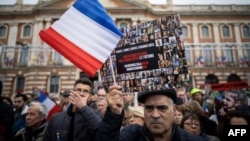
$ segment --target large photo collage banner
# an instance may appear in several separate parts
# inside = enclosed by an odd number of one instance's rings
[[[123,34],[122,38],[112,53],[110,57],[104,64],[100,71],[102,80],[103,83],[109,86],[114,84],[113,75],[113,71],[114,73],[116,83],[123,86],[123,92],[138,92],[151,90],[155,90],[167,88],[180,87],[189,83],[186,83],[190,78],[188,73],[187,62],[185,58],[185,51],[183,42],[180,38],[181,33],[180,20],[180,15],[173,15],[168,17],[164,17],[151,21],[150,21],[133,26],[125,27],[120,29]]]

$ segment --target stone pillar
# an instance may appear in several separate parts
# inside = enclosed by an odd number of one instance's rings
[[[192,47],[194,51],[194,57],[193,55],[194,61],[192,62],[195,62],[197,57],[199,57],[201,55],[200,52],[200,46],[196,45],[199,43],[199,39],[198,36],[199,38],[198,31],[198,24],[196,23],[192,23],[192,28],[193,40],[194,46]]]
[[[32,28],[34,28],[33,33],[32,44],[36,46],[37,46],[41,45],[41,41],[42,42],[39,36],[40,29],[41,31],[43,28],[43,23],[41,19],[39,19],[34,23],[34,27]]]
[[[211,25],[213,25],[212,29],[213,27],[213,35],[215,43],[216,44],[218,44],[214,47],[212,48],[216,49],[214,51],[215,55],[214,58],[216,59],[215,62],[219,60],[217,60],[219,56],[221,59],[222,53],[222,46],[220,44],[220,34],[219,29],[220,31],[219,24],[220,23],[214,23]]]
[[[15,46],[16,44],[17,37],[18,33],[17,35],[18,29],[18,23],[13,23],[9,24],[10,26],[9,34],[8,38],[8,42],[7,45],[10,46]]]
[[[234,25],[234,33],[237,46],[237,50],[236,50],[238,54],[238,56],[239,58],[236,58],[238,62],[240,58],[241,57],[243,57],[243,52],[242,48],[240,44],[241,44],[241,38],[240,27],[240,23],[236,23],[232,24]]]

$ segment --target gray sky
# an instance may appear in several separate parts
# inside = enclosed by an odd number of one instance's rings
[[[201,4],[250,4],[250,0],[173,0],[173,3],[177,5],[184,4],[198,4],[196,5]],[[7,5],[13,4],[17,1],[15,0],[0,0],[0,5],[4,5],[9,4]],[[150,2],[154,4],[166,4],[166,0],[147,0]],[[24,4],[36,4],[38,0],[23,0]]]
[[[221,4],[219,5],[224,4],[250,4],[250,0],[173,0],[173,3],[177,5],[186,4],[198,4],[196,5],[203,4]],[[166,4],[166,0],[148,0],[149,2],[157,4]]]

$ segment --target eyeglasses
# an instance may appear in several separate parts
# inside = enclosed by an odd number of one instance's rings
[[[77,88],[74,90],[80,93],[82,92],[83,93],[90,93],[88,90],[79,88]]]
[[[186,122],[187,123],[183,123],[186,124],[188,126],[200,126],[200,123],[198,123]]]

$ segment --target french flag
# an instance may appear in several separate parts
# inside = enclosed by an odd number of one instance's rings
[[[47,96],[44,92],[40,91],[39,94],[39,101],[47,108],[48,112],[47,121],[49,121],[52,115],[56,113],[61,111],[61,109],[59,105],[58,105]]]
[[[93,77],[97,70],[101,68],[103,64],[109,56],[120,40],[122,34],[115,24],[111,17],[109,17],[106,11],[100,3],[96,0],[77,0],[72,7],[67,10],[60,18],[60,19],[50,26],[48,29],[40,31],[39,36],[40,34],[41,39],[69,60],[83,71],[89,75]]]

